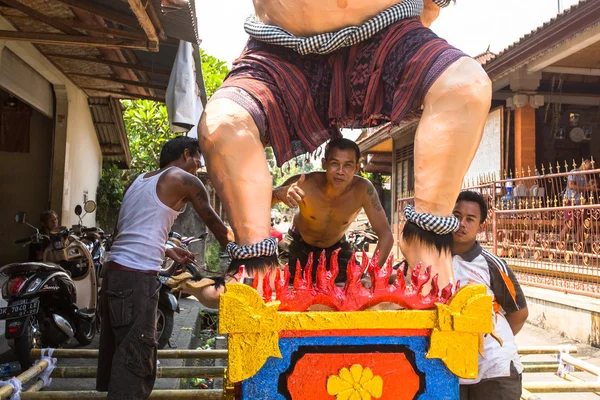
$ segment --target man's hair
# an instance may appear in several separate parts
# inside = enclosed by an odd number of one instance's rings
[[[354,150],[356,157],[356,162],[358,163],[360,156],[360,150],[358,146],[355,142],[345,138],[337,138],[330,141],[325,148],[325,154],[324,156],[325,160],[328,160],[330,153],[332,149],[336,148],[340,150]]]
[[[486,201],[480,193],[473,191],[462,191],[459,195],[457,201],[466,201],[478,203],[481,212],[480,223],[482,223],[487,219],[487,215],[488,207]]]
[[[159,166],[161,169],[180,158],[186,148],[189,150],[190,156],[200,151],[199,148],[198,140],[194,138],[185,136],[178,136],[166,142],[161,149]]]
[[[56,218],[58,218],[58,214],[53,210],[47,210],[43,212],[42,212],[40,216],[40,222],[43,223],[47,221],[51,216],[56,216]]]

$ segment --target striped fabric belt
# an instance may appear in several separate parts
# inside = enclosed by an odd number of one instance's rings
[[[249,36],[266,43],[292,49],[301,55],[312,54],[328,54],[345,47],[349,47],[366,40],[385,28],[398,21],[409,18],[418,17],[423,11],[423,0],[405,0],[390,7],[358,26],[352,26],[344,28],[339,31],[320,34],[308,37],[298,37],[279,27],[258,21],[253,14],[246,21],[244,27]],[[441,7],[445,7],[453,0],[432,0],[435,4]]]

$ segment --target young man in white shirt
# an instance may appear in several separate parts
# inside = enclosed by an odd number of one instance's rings
[[[523,370],[514,337],[522,328],[528,316],[528,310],[524,295],[514,274],[504,261],[481,247],[476,239],[477,235],[487,218],[487,203],[479,193],[464,190],[459,196],[453,212],[460,222],[460,229],[452,235],[454,240],[452,251],[455,276],[462,286],[469,284],[482,284],[486,286],[488,294],[493,295],[493,308],[494,332],[484,337],[484,354],[479,356],[479,371],[478,378],[473,380],[461,380],[460,393],[460,400],[520,400],[522,388],[521,374]]]

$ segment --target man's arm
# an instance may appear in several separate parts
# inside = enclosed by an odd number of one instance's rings
[[[525,296],[513,271],[508,266],[505,261],[488,252],[484,251],[483,255],[487,262],[490,270],[491,288],[494,294],[495,300],[502,308],[513,333],[515,335],[521,330],[528,317],[528,311]]]
[[[202,182],[196,177],[182,170],[180,178],[186,199],[191,202],[195,210],[222,246],[225,247],[233,238],[232,232],[227,228],[223,222],[215,212],[210,203],[207,190]]]
[[[380,253],[379,266],[384,266],[393,245],[393,237],[390,226],[376,190],[371,182],[367,181],[367,189],[364,198],[363,207],[374,231],[377,235],[379,239],[376,249]]]
[[[507,313],[505,316],[509,324],[514,335],[516,335],[521,330],[525,323],[528,317],[528,308],[526,307],[511,313]]]

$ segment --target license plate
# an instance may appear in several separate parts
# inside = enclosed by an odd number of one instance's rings
[[[8,307],[0,308],[0,320],[17,318],[35,314],[38,313],[39,307],[39,298],[34,298],[36,299],[20,300],[13,303],[9,303]]]

